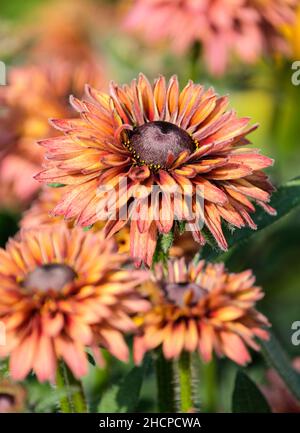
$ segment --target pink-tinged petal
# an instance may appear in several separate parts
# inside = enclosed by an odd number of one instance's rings
[[[224,354],[234,361],[240,365],[244,365],[248,363],[251,359],[248,351],[245,345],[240,337],[230,332],[226,332],[222,331],[220,334],[222,344],[222,348],[224,352]]]
[[[238,191],[243,194],[247,196],[261,201],[266,202],[270,200],[270,194],[267,192],[257,187],[246,180],[244,179],[240,179],[235,181],[234,181],[227,185],[228,188]]]
[[[243,219],[239,213],[234,208],[229,202],[225,206],[221,206],[217,205],[217,209],[221,217],[226,221],[236,227],[240,228],[244,227],[245,224]]]
[[[218,180],[229,180],[238,179],[246,176],[252,173],[252,169],[249,167],[241,165],[235,164],[228,164],[226,165],[211,171],[210,173],[205,176],[209,179]]]
[[[155,103],[153,91],[151,86],[148,80],[145,76],[144,74],[139,74],[138,87],[141,94],[141,98],[144,109],[144,112],[146,117],[148,121],[153,121],[158,120],[158,116],[159,116],[156,104]]]
[[[33,367],[33,364],[35,359],[38,342],[38,336],[36,331],[24,338],[22,342],[15,348],[11,354],[10,359],[9,367],[11,376],[14,380],[23,380],[29,373]]]
[[[56,336],[61,330],[64,324],[64,318],[62,314],[57,312],[54,316],[50,315],[43,315],[41,321],[42,319],[42,329],[45,334],[49,336]]]
[[[212,356],[214,332],[211,326],[204,323],[199,324],[199,341],[198,345],[199,351],[205,362],[209,362],[211,360]]]
[[[33,367],[39,381],[42,382],[48,380],[54,383],[56,374],[56,357],[53,344],[52,339],[45,335],[41,335],[38,344]]]
[[[121,332],[113,329],[101,329],[100,333],[102,338],[103,336],[105,345],[112,354],[119,359],[124,362],[128,362],[129,356],[129,351]]]
[[[130,247],[131,255],[135,260],[137,264],[142,261],[146,263],[149,266],[151,266],[153,257],[155,251],[157,240],[157,230],[155,222],[152,223],[149,228],[149,231],[141,234],[138,228],[137,221],[132,221],[130,229]]]
[[[165,111],[166,97],[166,82],[164,77],[160,76],[155,82],[154,87],[153,94],[154,92],[154,97],[157,108],[158,113],[159,115],[159,119],[163,119]]]
[[[201,194],[204,198],[204,199],[220,205],[224,205],[228,202],[228,198],[226,194],[219,188],[211,182],[203,178],[194,178],[193,182],[199,187]]]
[[[60,338],[55,339],[55,348],[57,353],[61,356],[68,366],[76,378],[80,378],[86,375],[88,371],[88,364],[84,346],[79,343],[63,337],[58,337]]]
[[[187,323],[187,327],[185,335],[185,349],[190,352],[194,352],[196,350],[198,343],[198,331],[197,326],[194,320],[190,319]]]
[[[253,153],[244,153],[240,154],[234,153],[230,155],[230,162],[233,163],[243,164],[248,166],[249,167],[254,171],[256,170],[260,170],[273,165],[274,161],[274,160],[265,156]]]
[[[221,308],[220,308],[213,312],[211,316],[211,317],[221,321],[231,321],[235,320],[239,318],[244,314],[244,309],[233,306],[226,306]]]
[[[217,242],[219,246],[221,249],[226,251],[228,249],[228,245],[223,233],[221,223],[221,219],[216,206],[214,204],[210,203],[205,203],[205,223]]]
[[[178,111],[179,91],[179,85],[178,81],[177,76],[172,76],[169,82],[166,99],[166,114],[165,119],[166,121],[170,121],[175,123],[176,121]]]
[[[144,341],[144,337],[142,336],[135,336],[133,342],[133,354],[134,362],[136,365],[140,365],[143,359],[146,352],[147,352],[147,348]]]

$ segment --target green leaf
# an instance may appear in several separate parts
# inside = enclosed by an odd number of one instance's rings
[[[253,216],[253,220],[257,225],[257,230],[255,231],[249,228],[236,229],[232,233],[228,227],[224,227],[224,234],[228,242],[228,247],[236,246],[248,240],[253,235],[259,231],[271,225],[287,214],[296,207],[300,205],[300,176],[282,185],[273,195],[270,204],[273,207],[277,210],[277,215],[273,216],[269,215],[261,208],[257,208],[256,212]],[[223,257],[226,253],[212,249],[208,244],[202,249],[201,257],[211,261]]]
[[[47,184],[48,187],[55,188],[60,188],[65,186],[66,185],[59,183],[54,183],[56,182]]]
[[[174,234],[172,229],[170,232],[161,236],[161,248],[164,253],[167,254],[173,243],[174,239]]]
[[[168,258],[169,252],[174,240],[174,232],[172,229],[169,233],[165,234],[161,234],[158,238],[156,247],[153,259],[153,264],[156,263],[161,262],[166,263]]]
[[[186,226],[186,222],[184,221],[177,221],[177,225],[180,236],[181,235],[185,232]]]
[[[280,376],[285,383],[288,388],[295,397],[300,401],[300,375],[291,367],[291,363],[276,337],[271,332],[271,337],[269,341],[261,341],[262,352],[270,366],[274,368]]]
[[[136,408],[138,404],[145,371],[145,367],[146,363],[144,362],[143,366],[139,367],[134,367],[120,383],[113,385],[103,396],[98,407],[98,413],[126,413],[133,412]]]
[[[244,373],[242,371],[238,371],[236,376],[235,385],[232,398],[232,413],[270,413],[271,411],[269,406],[265,398],[254,382]]]

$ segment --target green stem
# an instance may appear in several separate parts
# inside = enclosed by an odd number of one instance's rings
[[[66,397],[62,397],[60,402],[62,412],[71,413],[87,413],[87,407],[83,390],[82,383],[76,379],[68,368],[65,363],[61,362],[58,369],[57,376],[57,387],[60,389],[65,389],[67,394]]]
[[[67,387],[65,373],[65,367],[63,363],[60,363],[57,370],[56,379],[56,386],[59,391],[65,392],[67,388],[67,392],[68,393],[60,398],[60,402],[61,412],[66,413],[71,413],[73,412],[72,407],[72,403],[70,399],[69,389],[68,391]]]
[[[157,350],[155,354],[156,379],[157,383],[158,399],[158,407],[160,413],[172,413],[176,412],[175,405],[175,394],[174,385],[173,366],[172,362],[165,359],[163,355],[161,350]]]
[[[197,81],[199,74],[199,68],[200,48],[200,44],[199,42],[195,42],[191,49],[190,55],[189,70],[189,79],[193,80],[194,82]]]
[[[204,383],[204,396],[205,408],[207,412],[216,412],[217,402],[217,394],[216,389],[217,391],[216,380],[216,362],[214,358],[208,363],[202,363],[202,375]]]
[[[179,359],[178,364],[179,375],[180,397],[180,411],[184,413],[190,411],[194,407],[192,395],[192,382],[191,361],[191,357],[190,353],[186,352],[182,352]]]

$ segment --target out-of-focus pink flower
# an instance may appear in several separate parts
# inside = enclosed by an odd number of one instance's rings
[[[184,52],[196,42],[201,42],[204,56],[209,69],[214,74],[219,75],[223,73],[228,65],[229,56],[233,53],[248,64],[257,60],[263,53],[273,51],[287,51],[288,47],[280,31],[282,25],[293,22],[297,0],[160,0],[137,0],[125,19],[125,30],[141,30],[148,42],[156,42],[165,39],[171,41],[172,47],[178,53]]]
[[[53,136],[53,130],[49,124],[48,119],[53,117],[70,115],[69,94],[80,96],[83,94],[84,84],[93,82],[98,85],[103,86],[103,74],[95,61],[84,62],[75,67],[69,62],[54,61],[50,64],[16,67],[11,70],[8,81],[10,85],[1,87],[0,92],[1,117],[0,122],[0,202],[1,206],[18,207],[26,205],[33,197],[39,188],[39,184],[32,178],[40,168],[43,156],[43,150],[35,142],[40,138]]]

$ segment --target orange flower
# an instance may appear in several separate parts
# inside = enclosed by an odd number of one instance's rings
[[[275,211],[267,204],[273,189],[262,169],[271,165],[272,160],[245,146],[249,143],[246,135],[257,127],[248,127],[249,118],[239,119],[234,111],[226,111],[228,101],[226,97],[218,97],[211,88],[206,91],[201,85],[191,82],[180,92],[177,77],[173,75],[168,84],[162,76],[151,85],[143,74],[129,86],[111,83],[109,95],[87,86],[89,101],[72,100],[73,107],[82,115],[80,119],[54,119],[51,123],[65,134],[39,143],[47,149],[45,168],[36,178],[46,183],[57,182],[65,185],[65,196],[52,212],[57,215],[63,215],[68,219],[76,219],[76,224],[87,226],[106,219],[105,233],[109,237],[131,221],[131,254],[139,265],[142,260],[150,266],[156,245],[158,233],[167,233],[171,231],[175,220],[187,221],[195,239],[202,244],[206,243],[199,224],[204,222],[222,249],[227,250],[227,243],[222,230],[222,219],[240,229],[246,225],[257,228],[249,214],[255,212],[254,201],[270,213]],[[199,196],[204,202],[203,207],[199,201]]]
[[[0,356],[10,356],[10,373],[14,380],[23,380],[33,369],[39,381],[49,380],[54,381],[58,359],[63,359],[77,378],[87,373],[87,363],[86,347],[91,348],[97,361],[101,362],[101,355],[97,346],[101,345],[118,358],[124,361],[128,360],[128,349],[123,337],[124,333],[132,331],[135,327],[129,316],[137,311],[145,309],[148,305],[137,293],[136,288],[148,275],[143,271],[121,270],[122,264],[127,260],[127,256],[117,254],[114,241],[105,241],[100,233],[84,232],[79,229],[68,230],[64,224],[55,230],[51,229],[39,231],[23,231],[20,236],[20,240],[10,240],[5,251],[0,249],[0,320],[4,323],[6,331],[6,346],[0,347]]]
[[[45,228],[50,226],[54,226],[58,223],[62,222],[63,218],[59,216],[57,217],[51,215],[53,209],[63,197],[63,193],[62,188],[45,187],[41,191],[37,199],[32,204],[28,210],[24,212],[20,224],[20,228],[23,229]],[[118,249],[119,253],[129,253],[129,229],[126,225],[117,233],[114,236],[119,248]],[[104,225],[102,221],[93,226],[92,230],[96,232],[103,229]],[[73,228],[74,224],[72,220],[65,224],[70,228]]]
[[[243,366],[250,358],[246,345],[258,351],[259,345],[254,341],[254,337],[268,339],[268,332],[262,328],[269,325],[266,318],[255,310],[255,303],[264,296],[259,287],[254,286],[255,279],[251,271],[247,271],[237,274],[226,272],[223,264],[205,264],[203,260],[196,265],[192,263],[187,267],[183,259],[168,263],[168,271],[164,272],[161,264],[156,267],[153,281],[145,283],[142,288],[144,295],[148,297],[152,304],[151,310],[136,317],[136,322],[140,328],[140,335],[135,337],[134,348],[135,362],[140,363],[146,351],[154,349],[162,345],[163,354],[167,358],[177,358],[183,350],[190,352],[198,351],[205,361],[209,361],[214,350],[218,356],[224,355]]]
[[[32,177],[40,168],[43,157],[43,151],[36,143],[37,139],[53,136],[53,131],[48,122],[48,117],[69,115],[70,111],[68,100],[70,92],[81,97],[85,82],[92,82],[100,86],[103,75],[95,63],[80,63],[77,67],[65,62],[54,61],[50,64],[19,67],[14,67],[9,75],[9,86],[1,86],[0,93],[1,104],[3,108],[0,121],[0,200],[2,205],[12,206],[25,205],[30,201],[39,188],[39,184]]]
[[[98,4],[92,0],[53,0],[50,2],[42,2],[39,7],[35,9],[27,21],[24,30],[24,37],[33,41],[33,45],[30,53],[34,58],[41,59],[58,58],[72,62],[74,66],[79,63],[90,60],[93,54],[93,41],[99,41],[105,32],[112,27],[112,23],[115,17],[115,10],[108,4]]]

